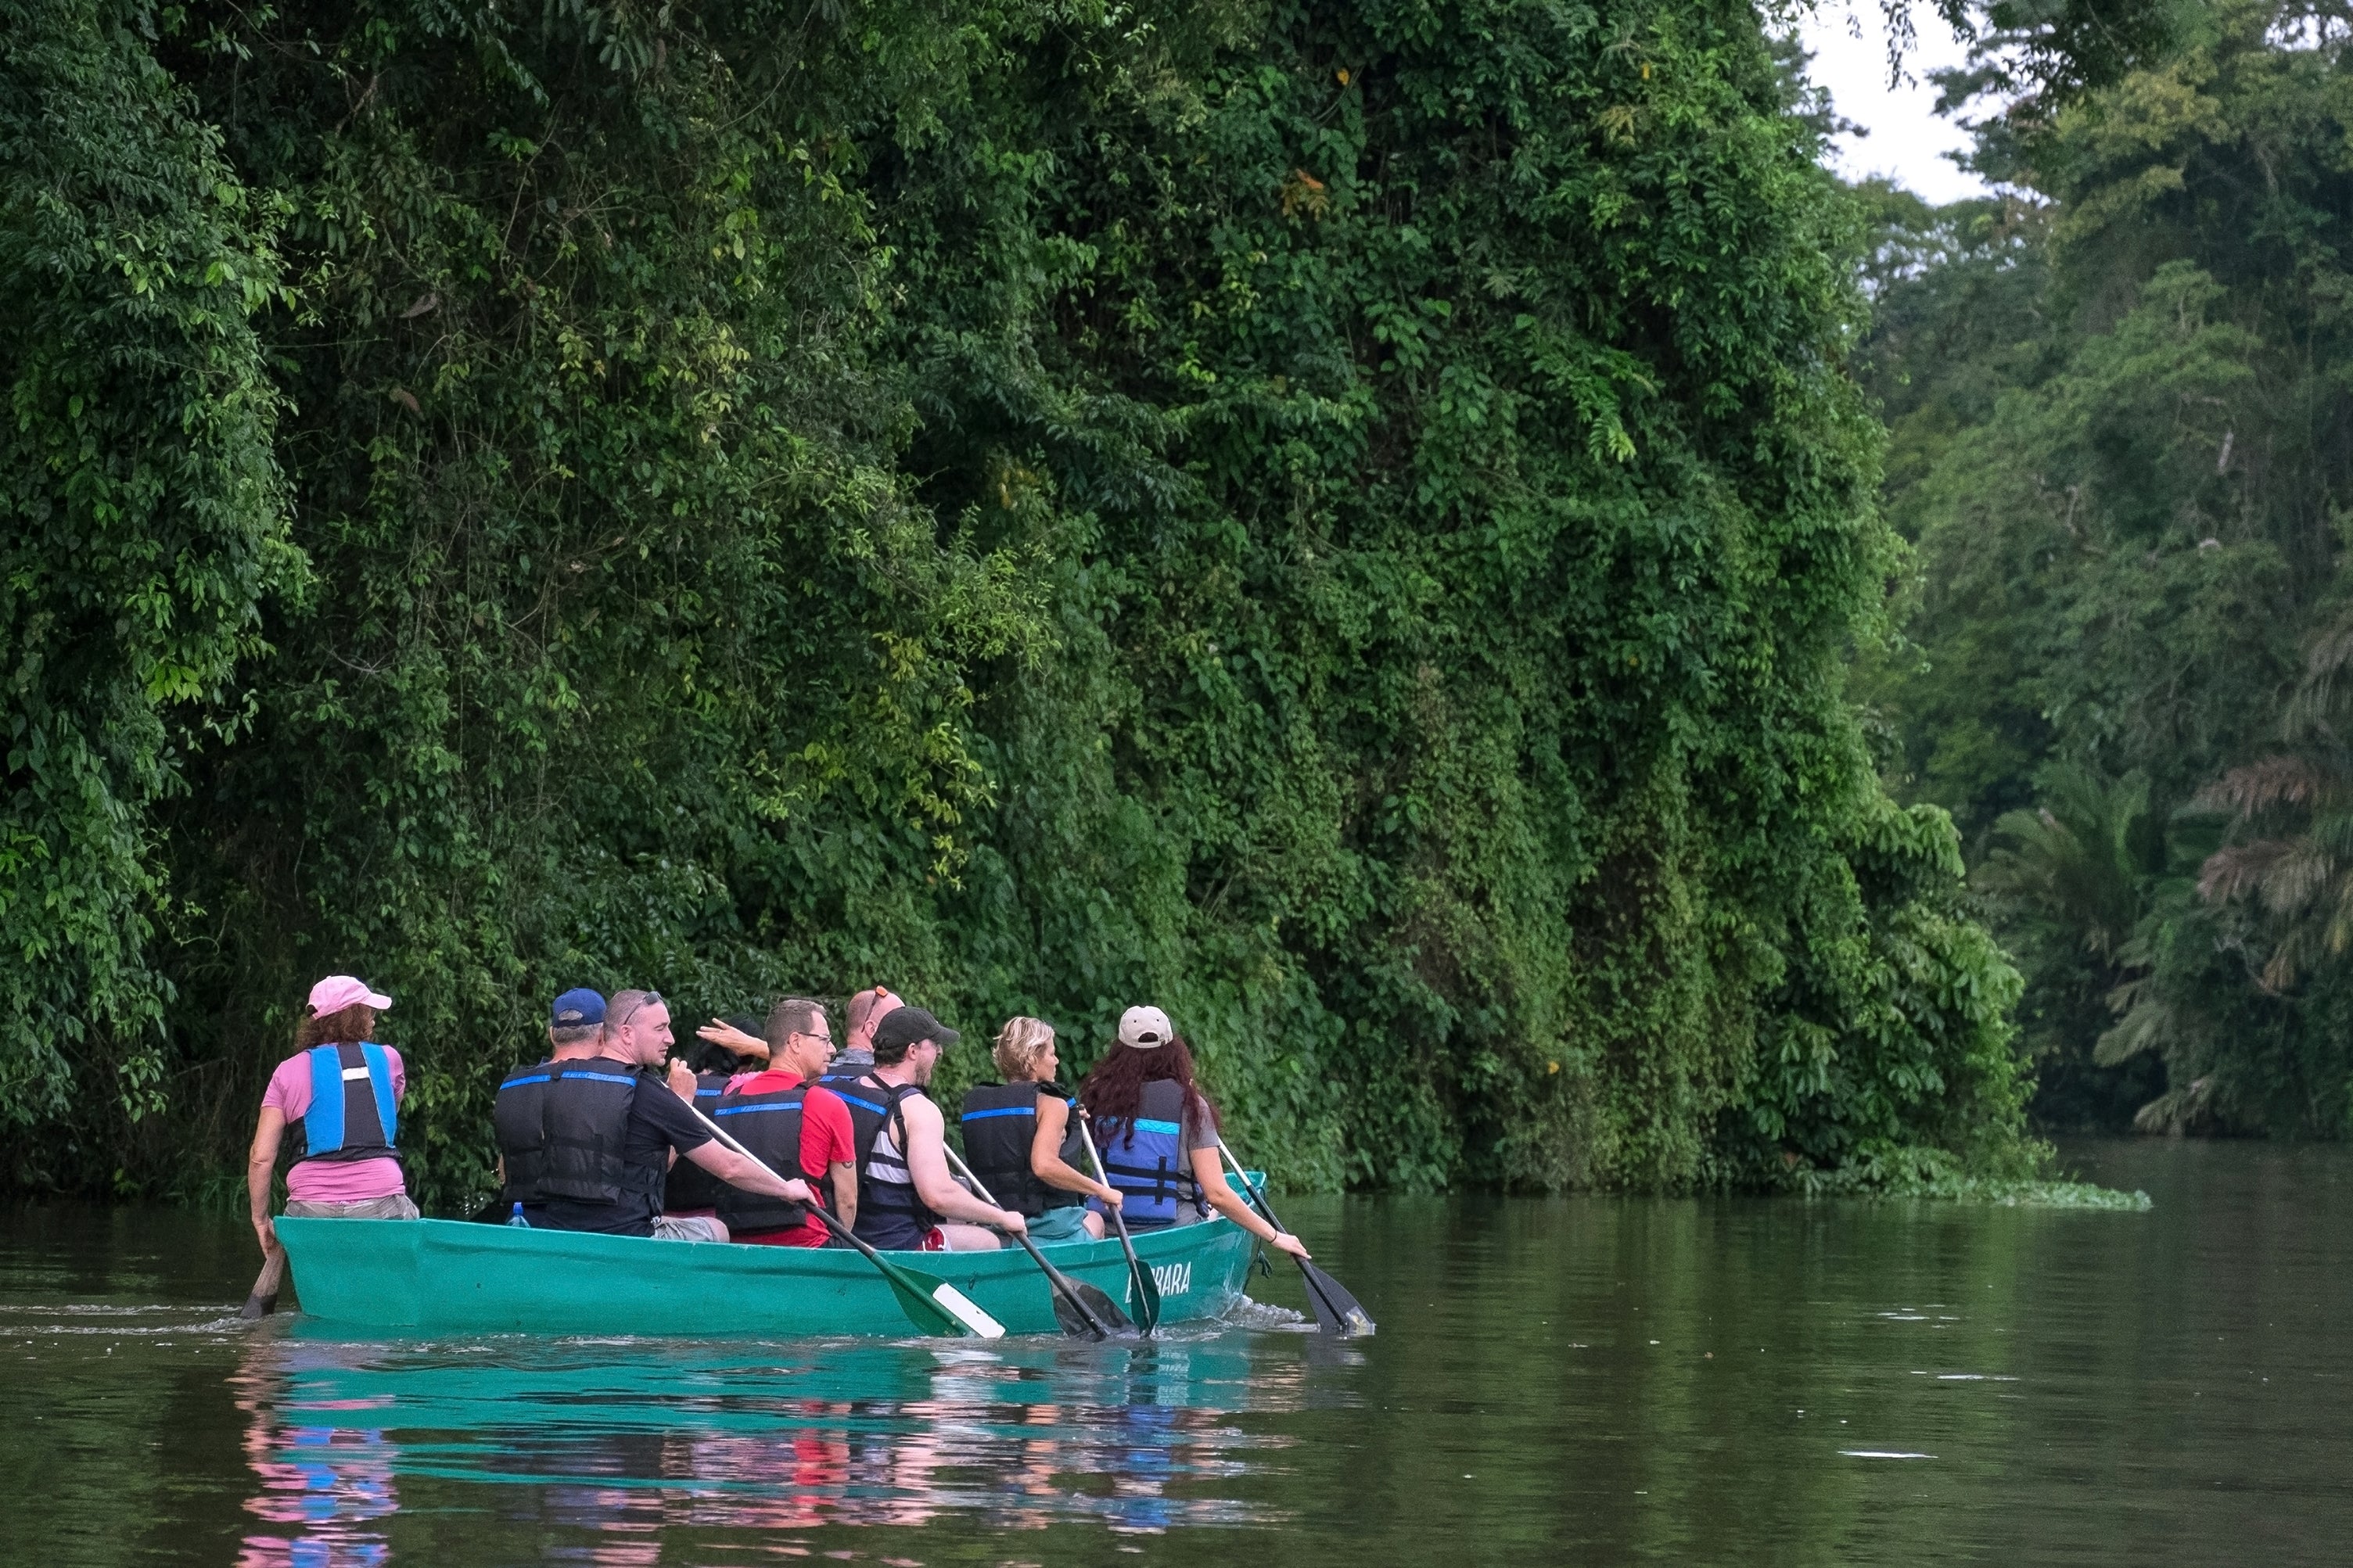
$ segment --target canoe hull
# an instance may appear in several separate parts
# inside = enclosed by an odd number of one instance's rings
[[[278,1220],[303,1313],[323,1322],[357,1328],[428,1332],[549,1332],[567,1334],[860,1335],[903,1338],[915,1331],[879,1273],[856,1251],[700,1244],[436,1220],[396,1221],[288,1218]],[[1161,1288],[1164,1324],[1219,1316],[1240,1297],[1251,1258],[1250,1237],[1225,1219],[1212,1220],[1138,1236],[1136,1247]],[[892,1258],[955,1285],[1015,1333],[1058,1332],[1047,1286],[1027,1254],[1016,1248],[989,1253],[891,1254]],[[1046,1253],[1063,1271],[1097,1286],[1132,1310],[1130,1277],[1121,1247],[1113,1241],[1050,1247]]]

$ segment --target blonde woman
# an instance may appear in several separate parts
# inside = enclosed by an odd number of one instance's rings
[[[1121,1203],[1120,1194],[1083,1174],[1073,1162],[1083,1158],[1079,1131],[1071,1116],[1075,1103],[1053,1080],[1059,1069],[1055,1031],[1035,1017],[1017,1016],[1007,1022],[994,1043],[994,1062],[1004,1082],[975,1086],[965,1093],[960,1119],[965,1155],[976,1176],[998,1202],[1027,1217],[1029,1236],[1040,1245],[1101,1239],[1105,1229],[1103,1217],[1083,1206],[1090,1197],[1113,1205]]]

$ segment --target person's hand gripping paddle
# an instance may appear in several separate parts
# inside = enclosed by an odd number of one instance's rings
[[[924,1273],[892,1262],[849,1231],[819,1205],[811,1204],[807,1210],[836,1237],[856,1248],[883,1275],[906,1314],[919,1331],[930,1334],[966,1334],[991,1339],[1004,1337],[1005,1327],[952,1285]],[[727,1149],[748,1160],[773,1180],[782,1181],[772,1169],[691,1104],[689,1112]]]
[[[1134,1326],[1116,1303],[1099,1288],[1066,1276],[1047,1259],[1028,1234],[1015,1234],[1018,1240],[1041,1269],[1049,1282],[1056,1320],[1064,1332],[1101,1340],[1115,1331],[1133,1331]],[[982,1201],[1001,1207],[960,1154],[944,1143],[944,1150]]]
[[[1377,1325],[1353,1296],[1329,1275],[1305,1258],[1293,1257],[1302,1272],[1312,1309],[1322,1331],[1345,1337],[1374,1334]],[[1285,1229],[1220,1135],[1218,1145],[1222,1155],[1231,1166],[1246,1198],[1265,1220],[1279,1230]]]
[[[1147,1336],[1155,1331],[1161,1310],[1160,1294],[1153,1273],[1140,1262],[1120,1205],[1107,1204],[1104,1208],[1116,1230],[1131,1270],[1134,1301],[1142,1331]],[[1092,1138],[1091,1120],[1082,1107],[1076,1111],[1084,1145],[1098,1183],[1110,1186],[1101,1157]]]

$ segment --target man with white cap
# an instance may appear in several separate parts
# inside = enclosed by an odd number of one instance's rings
[[[264,1097],[248,1157],[248,1182],[251,1221],[267,1257],[279,1249],[269,1209],[276,1165],[289,1127],[293,1132],[295,1160],[287,1176],[289,1199],[284,1213],[298,1217],[417,1219],[419,1212],[407,1195],[396,1142],[399,1103],[405,1094],[405,1068],[398,1051],[373,1041],[377,1014],[391,1007],[391,999],[350,975],[330,975],[314,985],[296,1030],[296,1053],[275,1068]]]

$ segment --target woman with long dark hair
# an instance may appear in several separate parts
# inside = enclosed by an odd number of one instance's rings
[[[1130,1007],[1121,1019],[1118,1041],[1080,1085],[1080,1103],[1090,1117],[1109,1184],[1123,1194],[1122,1209],[1130,1230],[1147,1230],[1204,1219],[1212,1209],[1275,1248],[1303,1258],[1310,1255],[1298,1238],[1266,1223],[1227,1183],[1221,1163],[1216,1109],[1197,1084],[1190,1049],[1157,1006]],[[1090,1206],[1101,1212],[1102,1201],[1091,1198]]]

